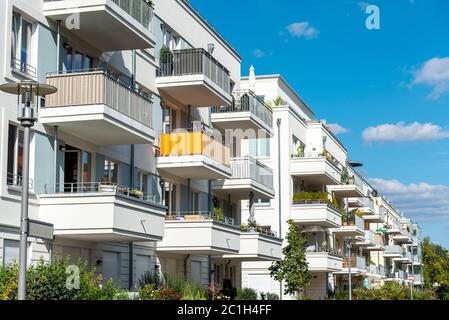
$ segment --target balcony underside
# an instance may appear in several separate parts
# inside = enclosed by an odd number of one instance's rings
[[[156,80],[156,86],[157,88],[165,98],[171,99],[179,102],[185,105],[189,105],[199,107],[204,107],[228,105],[232,104],[232,96],[206,77],[205,75],[200,74],[198,75],[187,75],[179,76],[157,77]]]
[[[167,252],[183,254],[212,255],[235,254],[239,253],[240,247],[240,229],[237,227],[223,224],[210,220],[205,220],[201,221],[165,221],[165,234],[163,240],[158,243],[157,250],[161,252]]]
[[[363,216],[363,218],[366,222],[375,223],[383,223],[385,222],[384,218],[377,214],[367,214]]]
[[[227,255],[223,255],[223,259],[228,259],[246,261],[274,261],[282,259],[282,241],[281,239],[257,233],[242,233],[240,237],[240,250],[238,254]]]
[[[146,144],[154,143],[154,130],[147,126],[105,105],[87,105],[85,106],[55,107],[41,108],[39,115],[39,121],[44,124],[54,126],[58,126],[61,130],[85,140],[100,145]]]
[[[62,26],[69,30],[88,43],[91,44],[103,52],[120,51],[124,50],[152,48],[155,44],[155,39],[151,31],[145,28],[136,20],[111,1],[107,0],[75,1],[66,0],[62,1],[44,2],[44,12],[45,16],[54,21],[62,20]],[[75,20],[79,16],[79,21]]]
[[[366,269],[367,268],[363,268],[351,267],[351,275],[356,276],[363,275],[367,274]],[[343,267],[341,271],[338,271],[333,274],[342,275],[348,275],[349,273],[349,268],[345,267]]]
[[[365,207],[365,205],[363,201],[357,197],[358,198],[349,198],[348,201],[348,206],[351,208],[360,208]]]
[[[398,243],[403,243],[405,244],[414,242],[407,236],[401,235],[395,235],[397,236],[393,236],[392,239]]]
[[[275,195],[274,190],[252,179],[227,179],[225,180],[218,180],[212,182],[212,189],[215,193],[223,195],[230,195],[232,200],[246,200],[249,198],[249,194],[253,191],[255,199],[273,199]]]
[[[295,223],[303,225],[313,225],[326,227],[331,228],[339,228],[342,223],[342,218],[340,213],[336,209],[331,208],[327,205],[292,205],[290,208],[291,214],[291,218]]]
[[[339,228],[332,229],[332,233],[337,234],[335,235],[342,236],[357,237],[364,236],[365,232],[356,226],[341,226],[343,227]]]
[[[401,234],[401,230],[397,229],[389,229],[385,232],[388,234],[392,235],[396,235]]]
[[[337,272],[342,270],[342,264],[343,258],[331,254],[325,253],[306,253],[307,262],[309,263],[309,270],[313,272]]]
[[[231,178],[231,168],[203,155],[185,155],[183,156],[179,156],[157,157],[157,168],[161,173],[186,179],[207,180],[222,179]]]
[[[273,135],[273,128],[260,119],[254,114],[248,111],[243,112],[234,112],[212,113],[211,116],[211,120],[215,127],[220,128],[224,130],[229,129],[236,131],[241,130],[243,134],[247,133],[247,136],[251,136],[254,131],[258,138],[261,129],[266,135],[271,136]]]
[[[124,241],[138,242],[143,241],[160,241],[164,234],[164,226],[165,208],[157,205],[152,205],[140,200],[106,193],[98,194],[71,194],[41,195],[39,213],[40,220],[54,224],[55,235],[59,238],[98,242],[111,241],[117,242]]]
[[[364,195],[362,190],[356,185],[334,185],[336,186],[331,186],[329,187],[330,191],[334,193],[337,197],[343,198],[356,197],[363,197]]]

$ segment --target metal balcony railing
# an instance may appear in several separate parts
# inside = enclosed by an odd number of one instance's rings
[[[218,218],[213,212],[205,211],[183,211],[179,212],[174,212],[167,216],[166,219],[168,221],[198,221],[213,220],[213,221],[232,226],[235,226],[235,219],[230,217],[226,217]]]
[[[273,170],[263,164],[257,160],[249,156],[248,157],[236,158],[231,158],[231,165],[232,175],[231,179],[251,179],[271,189],[273,188]]]
[[[229,106],[213,107],[211,110],[212,113],[223,113],[246,112],[250,112],[255,115],[266,124],[271,128],[273,127],[273,117],[271,108],[260,98],[255,95],[251,90],[241,90],[239,91],[234,91],[233,93],[234,99],[233,103]]]
[[[127,187],[120,186],[114,183],[102,182],[75,182],[71,183],[60,183],[53,185],[44,185],[44,194],[50,195],[55,194],[59,194],[76,195],[85,194],[87,195],[93,193],[106,193],[119,194],[131,199],[136,199],[155,204],[161,205],[163,204],[162,191],[159,189],[147,192]],[[160,186],[160,177],[153,175],[156,179],[156,183],[154,185]]]
[[[386,245],[384,254],[389,255],[397,255],[402,256],[404,255],[403,248],[400,246],[387,246]]]
[[[160,69],[157,70],[157,77],[171,77],[193,75],[204,75],[224,91],[230,95],[230,72],[214,58],[205,49],[199,48],[201,49],[185,49],[162,53],[160,60]]]
[[[35,77],[36,79],[36,68],[19,59],[12,57],[11,60],[11,68],[16,71],[20,72],[34,79]]]
[[[152,32],[153,30],[153,17],[154,15],[152,6],[144,0],[110,0],[138,22],[145,28]],[[49,2],[66,1],[68,0],[44,0],[44,2]],[[73,0],[70,2],[74,2],[78,0]]]
[[[19,188],[21,188],[23,184],[23,177],[20,175],[11,173],[7,173],[7,177],[6,182],[7,186]],[[29,181],[29,189],[33,189],[34,185],[34,183],[33,179],[30,178]]]
[[[151,128],[152,126],[152,101],[115,78],[106,71],[101,69],[93,70],[48,74],[47,79],[48,84],[55,86],[58,90],[57,93],[47,97],[45,108],[76,106],[82,106],[103,104]]]

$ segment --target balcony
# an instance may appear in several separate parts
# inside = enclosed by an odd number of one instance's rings
[[[160,137],[160,153],[156,160],[158,170],[166,174],[187,179],[207,180],[231,178],[232,173],[230,165],[229,149],[221,143],[215,140],[208,134],[202,131],[193,131],[189,132],[180,128],[179,133],[162,134]]]
[[[241,248],[240,241],[241,234],[240,227],[236,226],[233,219],[226,219],[222,221],[215,221],[212,213],[206,212],[181,212],[167,217],[165,223],[165,234],[163,240],[157,244],[157,250],[161,252],[167,252],[185,254],[210,255],[239,254]]]
[[[127,50],[152,48],[155,44],[155,38],[153,34],[153,8],[143,0],[44,0],[44,15],[55,22],[59,20],[63,22],[62,26],[71,31],[78,37],[97,48],[102,52],[120,51]]]
[[[233,103],[227,106],[213,107],[211,110],[211,120],[214,126],[224,129],[242,130],[243,134],[246,131],[253,130],[257,133],[260,128],[271,134],[273,130],[273,118],[271,108],[265,104],[265,102],[258,97],[251,91],[235,91]]]
[[[337,235],[346,236],[356,237],[365,235],[364,224],[364,222],[362,218],[356,215],[352,215],[347,219],[343,219],[342,226],[342,227],[334,229],[332,229],[332,232]]]
[[[231,105],[232,99],[230,85],[231,81],[229,71],[207,52],[203,49],[184,49],[162,53],[160,59],[160,70],[158,70],[156,77],[156,86],[162,94],[166,98],[178,101],[185,105],[189,105],[197,107],[207,107],[214,106]]]
[[[368,212],[374,213],[374,200],[368,197],[350,197],[352,198],[348,198],[348,204],[350,208],[359,208],[364,212],[370,213]]]
[[[329,191],[335,194],[338,198],[364,197],[363,184],[361,178],[357,175],[356,174],[351,177],[346,180],[341,182],[343,183],[339,185],[329,186]]]
[[[367,272],[366,272],[368,276],[376,277],[381,278],[385,278],[386,276],[385,270],[384,266],[378,265],[380,266],[373,265],[375,264],[370,264],[367,268]]]
[[[365,230],[364,240],[362,241],[355,242],[356,246],[361,246],[364,250],[369,251],[384,251],[385,249],[382,236],[381,236],[377,234],[372,230]]]
[[[314,272],[338,272],[342,271],[342,267],[343,257],[328,251],[331,250],[320,250],[310,251],[306,250],[306,258],[309,265],[308,267],[309,271]]]
[[[396,246],[386,246],[385,249],[383,256],[387,258],[394,258],[392,259],[399,258],[403,258],[404,256],[403,248],[400,246],[394,245]]]
[[[160,241],[164,234],[164,219],[167,209],[162,205],[160,192],[155,191],[151,194],[145,194],[112,184],[100,183],[72,183],[53,186],[46,186],[46,193],[39,195],[39,216],[40,220],[53,224],[55,236],[59,238],[97,242],[112,241],[116,242],[123,241]]]
[[[402,257],[399,257],[393,258],[393,261],[398,262],[404,264],[412,264],[413,258],[411,253],[406,251],[405,253],[404,251]]]
[[[341,213],[335,208],[329,204],[327,200],[301,200],[297,201],[294,201],[290,208],[290,216],[293,221],[298,224],[305,225],[314,225],[326,227],[331,228],[337,228],[341,227],[342,223],[342,217]]]
[[[299,176],[308,183],[315,185],[339,185],[341,178],[341,170],[335,162],[329,159],[328,157],[317,154],[310,153],[305,155],[305,157],[293,157],[290,161],[290,172],[292,176]]]
[[[216,193],[220,193],[226,195],[231,195],[232,199],[239,200],[248,199],[250,192],[254,192],[254,199],[273,199],[275,194],[273,187],[273,170],[262,164],[262,163],[251,157],[245,157],[243,158],[232,158],[230,163],[232,175],[230,179],[218,180],[212,182],[212,188]]]
[[[396,242],[402,244],[409,244],[413,243],[412,235],[405,229],[402,229],[400,233],[393,236],[392,239]]]
[[[58,89],[57,93],[46,97],[45,108],[40,109],[39,119],[43,124],[57,126],[64,131],[87,141],[100,145],[146,144],[154,142],[155,135],[152,126],[152,102],[112,77],[102,70],[74,73],[52,74],[47,76],[47,82]]]
[[[386,232],[391,235],[398,235],[402,234],[402,228],[399,224],[395,222],[395,223],[390,224],[390,225]]]
[[[366,222],[373,223],[385,223],[387,214],[384,208],[380,207],[379,206],[378,210],[373,212],[370,208],[367,208],[367,210],[364,210],[365,214],[363,217],[363,218]]]
[[[240,236],[240,250],[238,254],[230,255],[224,255],[223,258],[228,259],[237,259],[243,261],[274,261],[282,259],[282,244],[283,240],[272,235],[262,233],[258,232],[253,232],[242,232]]]
[[[359,275],[366,274],[367,269],[366,264],[366,259],[364,256],[360,256],[356,255],[358,256],[352,256],[350,260],[349,257],[344,257],[342,265],[342,270],[341,272],[337,272],[337,274],[348,274],[349,272],[349,264],[351,267],[351,274]]]

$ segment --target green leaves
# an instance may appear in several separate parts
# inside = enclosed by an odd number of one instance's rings
[[[422,244],[423,266],[424,282],[425,288],[433,289],[434,284],[438,284],[437,291],[441,299],[449,299],[449,255],[448,251],[439,245],[432,243],[429,238],[425,238]]]
[[[286,237],[287,245],[283,249],[283,260],[274,262],[269,269],[272,277],[277,281],[284,282],[285,284],[285,288],[284,293],[291,295],[300,294],[302,289],[303,288],[308,285],[312,277],[312,275],[308,269],[308,263],[306,259],[305,246],[307,241],[299,236],[299,227],[291,220],[288,221],[289,227],[289,231]]]

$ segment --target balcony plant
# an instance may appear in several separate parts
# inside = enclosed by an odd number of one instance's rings
[[[348,184],[349,177],[349,173],[347,167],[343,167],[341,174],[341,183],[344,184]]]
[[[328,201],[328,194],[325,192],[311,192],[301,191],[293,196],[293,201],[299,203],[299,202],[316,201]]]
[[[172,75],[173,71],[173,54],[171,50],[166,46],[164,44],[160,50],[160,66],[162,70],[163,75],[167,76]]]
[[[223,213],[221,208],[214,208],[212,215],[212,219],[215,221],[224,223],[225,221],[225,217]]]

